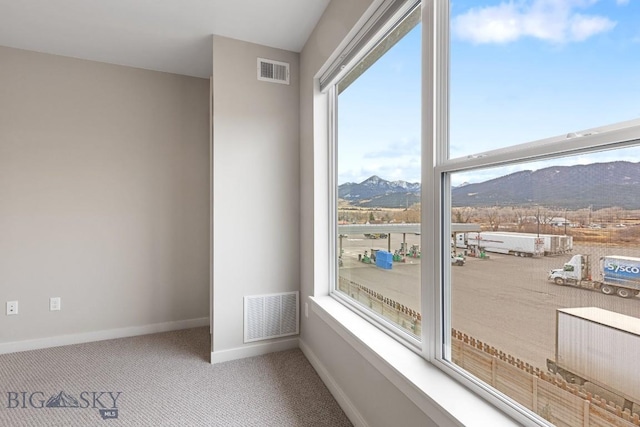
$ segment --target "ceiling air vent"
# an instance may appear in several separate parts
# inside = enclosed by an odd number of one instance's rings
[[[289,68],[289,64],[282,62],[266,59],[258,58],[257,63],[257,76],[258,80],[279,83],[288,85],[290,77]]]

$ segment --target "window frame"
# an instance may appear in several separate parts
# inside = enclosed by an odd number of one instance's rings
[[[338,73],[334,72],[337,67],[334,62],[320,79],[320,89],[326,93],[328,106],[328,126],[329,142],[328,146],[329,196],[329,227],[330,233],[328,253],[330,262],[329,269],[329,295],[397,340],[416,353],[423,354],[423,347],[425,330],[422,326],[422,335],[419,339],[403,330],[397,325],[368,309],[363,305],[338,291],[337,240],[338,221],[337,216],[337,161],[338,127],[337,123],[338,109],[338,94],[337,88],[343,78],[405,19],[417,8],[422,7],[422,0],[385,0],[373,17],[377,22],[368,21],[364,28],[368,34],[360,32],[349,45],[348,53],[339,55],[339,66],[342,70]],[[352,45],[359,43],[360,51],[355,53]],[[423,298],[421,298],[420,305],[424,312]],[[421,272],[421,290],[424,276]],[[421,237],[421,246],[423,242]]]
[[[427,203],[433,203],[432,216],[421,219],[431,231],[433,240],[429,241],[426,235],[422,245],[433,250],[433,280],[429,283],[423,283],[423,294],[431,293],[435,296],[431,302],[424,302],[422,306],[430,308],[432,327],[423,326],[424,330],[430,329],[433,335],[426,343],[434,350],[426,359],[522,424],[535,426],[550,425],[543,418],[526,409],[522,405],[478,379],[451,361],[451,318],[450,265],[444,261],[451,232],[451,191],[450,174],[461,171],[541,160],[546,160],[573,154],[585,154],[611,148],[622,148],[640,143],[640,119],[627,121],[538,140],[456,158],[449,158],[449,113],[450,27],[449,0],[432,0],[423,12],[423,26],[426,43],[423,59],[426,71],[423,76],[426,82],[423,97],[423,165],[432,164],[433,168],[429,171],[423,166],[423,189],[429,182],[430,193],[421,195]]]
[[[449,175],[456,172],[489,167],[523,163],[530,161],[547,160],[577,154],[587,154],[608,149],[619,149],[640,144],[640,119],[578,132],[578,137],[559,136],[542,140],[520,144],[463,158],[444,160],[434,166],[432,178],[435,186],[441,188],[441,196],[433,200],[439,214],[439,223],[433,225],[443,231],[440,238],[440,255],[445,254],[445,245],[446,239],[442,237],[450,235],[451,214]],[[549,425],[546,421],[506,395],[494,389],[455,364],[451,360],[451,335],[445,332],[451,330],[451,315],[450,268],[443,262],[434,266],[434,271],[439,270],[440,282],[435,281],[429,286],[435,286],[434,292],[439,293],[440,298],[432,302],[434,329],[437,334],[435,341],[435,354],[429,360],[436,366],[521,423],[534,426]],[[432,248],[436,248],[439,242],[432,242]]]
[[[336,73],[336,64],[345,67],[344,56],[339,53],[337,59],[319,79],[321,92],[325,93],[328,99],[329,165],[328,193],[329,203],[329,295],[397,340],[429,362],[523,425],[540,426],[548,423],[513,400],[484,383],[450,361],[451,327],[450,315],[451,303],[451,266],[447,256],[450,249],[451,221],[450,174],[463,171],[540,160],[546,160],[579,153],[584,154],[611,148],[619,148],[640,144],[640,119],[632,120],[580,131],[457,158],[449,158],[450,0],[422,0],[422,89],[421,157],[422,161],[421,218],[421,245],[427,256],[423,256],[420,281],[422,325],[421,341],[413,340],[396,326],[336,291],[338,273],[337,256],[337,172],[336,149],[337,145],[337,92],[335,88],[341,79],[349,70],[349,65],[341,73]],[[370,19],[349,43],[349,64],[357,63],[369,50],[363,47],[360,56],[353,53],[354,45],[362,38],[362,31],[373,26]],[[383,6],[404,0],[381,0]],[[372,40],[359,46],[371,46]]]

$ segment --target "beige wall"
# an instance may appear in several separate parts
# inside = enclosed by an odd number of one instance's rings
[[[370,0],[332,0],[301,54],[301,152],[300,156],[301,172],[301,292],[303,305],[308,302],[308,296],[328,294],[327,250],[329,231],[327,213],[327,195],[328,163],[326,132],[322,121],[326,116],[326,104],[318,94],[314,79],[325,62],[374,2]],[[364,422],[370,427],[403,426],[432,426],[436,425],[429,417],[379,371],[362,357],[355,349],[313,312],[310,306],[308,318],[303,317],[302,324],[301,340],[312,352]]]
[[[299,227],[299,79],[298,54],[218,36],[213,36],[213,180],[214,243],[213,248],[213,361],[220,361],[219,353],[232,354],[229,358],[246,356],[244,348],[267,343],[262,342],[248,346],[243,345],[243,296],[295,291],[300,288]],[[290,85],[257,81],[257,57],[290,63]]]
[[[209,137],[208,80],[23,51],[0,47],[0,244],[0,343],[208,317],[209,247]],[[4,316],[4,303],[8,300],[19,300],[19,316]],[[54,313],[48,310],[49,297],[62,297],[62,310]]]

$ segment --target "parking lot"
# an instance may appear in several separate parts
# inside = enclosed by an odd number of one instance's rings
[[[561,268],[571,255],[536,258],[524,258],[498,254],[490,254],[489,259],[468,258],[465,266],[452,268],[451,298],[452,302],[451,326],[546,371],[546,359],[554,357],[556,308],[593,306],[640,318],[640,297],[625,299],[615,296],[609,296],[593,291],[566,286],[558,286],[547,280],[548,272],[553,268]],[[406,263],[394,263],[392,270],[384,270],[358,261],[358,254],[363,254],[364,250],[387,249],[388,243],[386,239],[375,240],[356,237],[343,238],[343,266],[340,270],[340,274],[415,310],[419,311],[420,291],[419,287],[420,259],[408,258]],[[574,253],[588,253],[596,261],[601,256],[614,254],[632,256],[640,254],[639,248],[574,245]],[[391,252],[400,247],[402,236],[391,235]],[[407,245],[419,244],[420,236],[406,235]],[[598,268],[595,261],[593,267]]]

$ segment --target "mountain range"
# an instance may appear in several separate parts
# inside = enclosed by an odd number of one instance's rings
[[[411,183],[404,181],[388,181],[374,175],[360,183],[347,183],[343,184],[338,187],[338,198],[349,202],[353,205],[364,207],[407,207],[419,202],[420,198],[419,195],[421,186],[420,183]]]
[[[591,207],[597,209],[616,206],[626,209],[640,209],[640,163],[618,161],[614,162],[569,166],[553,166],[534,171],[528,170],[518,172],[479,183],[467,184],[452,188],[452,203],[453,207],[472,206],[524,206],[537,204],[549,207],[576,209]],[[368,207],[403,208],[419,202],[420,184],[401,181],[387,181],[377,176],[373,176],[358,184],[348,183],[339,186],[338,197],[355,206]]]

